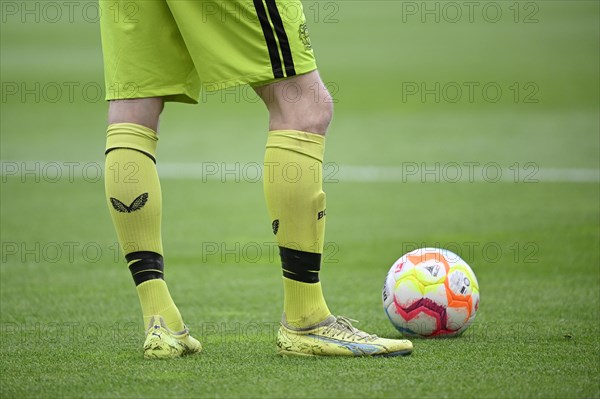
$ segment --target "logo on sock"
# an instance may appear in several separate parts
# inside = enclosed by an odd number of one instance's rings
[[[279,227],[279,220],[277,219],[272,222],[272,226],[273,234],[276,235],[278,231]]]
[[[319,211],[317,216],[317,220],[319,220],[326,216],[326,210],[324,209],[323,211]]]
[[[139,210],[144,207],[144,206],[148,200],[148,193],[143,193],[133,200],[133,202],[128,206],[119,200],[115,198],[111,197],[110,201],[114,209],[119,212],[126,213],[131,213],[135,211]]]

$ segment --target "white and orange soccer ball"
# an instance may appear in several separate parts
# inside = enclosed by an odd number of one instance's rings
[[[389,271],[384,285],[382,297],[385,311],[393,325],[404,335],[411,337],[455,337],[465,331],[474,320],[479,304],[479,287],[475,275],[469,265],[457,255],[448,250],[433,248],[422,248],[407,253],[395,262]]]

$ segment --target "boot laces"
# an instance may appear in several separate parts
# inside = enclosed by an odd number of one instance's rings
[[[335,321],[326,328],[324,332],[326,334],[331,334],[332,337],[341,336],[342,339],[350,339],[354,338],[358,340],[362,340],[366,342],[372,341],[378,338],[378,336],[373,334],[369,334],[354,327],[351,323],[358,323],[358,321],[353,319],[348,318],[341,316],[337,316]]]

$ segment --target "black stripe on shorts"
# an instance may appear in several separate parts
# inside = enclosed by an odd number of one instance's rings
[[[268,19],[266,10],[263,4],[262,0],[253,0],[254,5],[257,13],[266,42],[273,72],[274,78],[283,78],[284,76],[277,43]]]
[[[275,0],[266,0],[266,2],[270,17],[276,32],[285,66],[287,77],[296,75],[291,50],[286,32]]]

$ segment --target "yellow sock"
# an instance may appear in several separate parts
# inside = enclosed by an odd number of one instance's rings
[[[162,201],[160,184],[155,163],[155,155],[158,136],[152,129],[135,124],[121,123],[108,126],[105,167],[105,189],[109,210],[117,233],[118,239],[137,287],[146,324],[151,315],[161,315],[172,330],[179,331],[184,329],[180,314],[172,300],[163,280],[163,252],[161,234]]]
[[[296,131],[271,131],[268,136],[264,164],[264,177],[263,182],[266,201],[275,235],[280,246],[313,253],[322,253],[325,223],[325,194],[322,190],[322,165],[325,138],[321,135]]]
[[[286,130],[269,132],[266,148],[264,170],[264,189],[267,206],[271,219],[273,231],[279,245],[284,277],[284,311],[288,324],[299,327],[306,327],[322,321],[331,314],[324,300],[318,275],[320,270],[321,255],[323,251],[325,222],[325,194],[322,189],[322,163],[324,151],[324,136],[298,131]]]
[[[284,311],[287,323],[295,327],[307,327],[312,326],[326,319],[331,313],[328,308],[324,299],[320,282],[314,283],[306,283],[289,279],[283,276],[284,294]]]
[[[156,145],[158,138],[155,132],[148,128],[134,124],[125,123],[109,125],[107,135],[107,152],[105,162],[105,188],[109,210],[124,254],[140,251],[151,251],[162,255],[161,226],[161,218],[162,208],[161,189],[155,163]]]
[[[161,315],[167,324],[168,328],[175,332],[181,331],[185,328],[179,311],[172,299],[165,281],[161,279],[150,279],[136,286],[144,317],[144,325],[147,329],[152,315]]]

